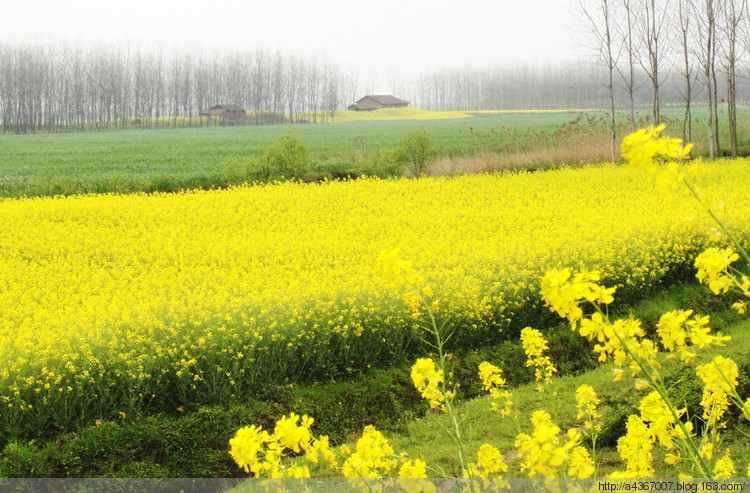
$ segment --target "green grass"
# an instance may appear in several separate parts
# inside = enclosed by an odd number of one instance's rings
[[[514,438],[519,432],[531,433],[530,415],[536,410],[544,409],[552,415],[553,421],[564,430],[581,425],[576,421],[575,392],[580,385],[587,384],[594,388],[602,402],[599,409],[603,428],[598,438],[598,454],[603,465],[596,475],[600,477],[622,468],[616,451],[617,439],[624,434],[626,417],[637,412],[638,403],[650,390],[636,391],[633,379],[626,376],[619,384],[612,381],[614,367],[610,362],[583,373],[566,372],[542,393],[536,391],[537,383],[524,384],[513,389],[513,402],[517,411],[514,416],[503,419],[492,413],[487,397],[475,399],[458,406],[458,411],[463,417],[469,457],[475,457],[476,452],[483,443],[490,443],[505,452],[514,450]],[[705,286],[683,285],[659,292],[631,307],[621,307],[618,316],[632,315],[642,321],[648,333],[655,334],[655,325],[662,313],[680,308],[695,309],[697,313],[712,315],[712,330],[732,337],[731,344],[717,352],[735,360],[740,368],[740,395],[746,396],[750,388],[750,357],[746,350],[750,342],[750,320],[726,308],[729,298],[707,296]],[[457,460],[455,448],[442,430],[447,421],[443,415],[423,418],[411,424],[406,434],[393,434],[392,445],[396,451],[405,450],[413,457],[422,457],[427,463],[436,465],[440,474],[444,470],[450,475],[456,475],[460,469]],[[695,375],[696,362],[686,366],[677,360],[662,367],[661,374],[675,402],[680,406],[687,406],[689,416],[701,416],[700,405],[702,386]],[[750,426],[742,417],[730,412],[727,431],[722,432],[722,447],[731,449],[733,458],[741,476],[750,457],[746,439]],[[659,477],[677,477],[680,471],[659,463],[660,454],[656,453],[655,468]],[[510,466],[508,477],[523,477],[520,465],[512,452],[504,455]],[[701,421],[695,420],[697,430]]]
[[[577,413],[575,397],[576,388],[584,384],[592,386],[601,400],[602,430],[597,439],[597,460],[599,467],[595,477],[602,477],[618,469],[624,469],[616,449],[617,439],[625,434],[625,423],[629,414],[638,414],[638,403],[650,390],[637,391],[634,387],[634,380],[626,376],[621,382],[613,383],[613,364],[598,365],[587,371],[563,371],[543,393],[538,391],[536,382],[513,384],[514,378],[509,379],[515,411],[511,417],[501,418],[491,411],[489,398],[481,397],[465,401],[456,407],[461,420],[464,447],[470,463],[483,443],[490,443],[499,449],[510,469],[505,477],[524,477],[514,447],[515,437],[520,433],[532,434],[533,427],[529,421],[535,410],[546,410],[563,432],[581,425],[575,418]],[[732,342],[719,353],[735,360],[740,368],[739,394],[744,397],[750,390],[750,356],[746,350],[750,342],[750,320],[727,308],[729,299],[706,295],[706,288],[694,285],[681,285],[662,291],[630,307],[620,307],[618,316],[632,315],[643,322],[648,332],[655,332],[656,315],[679,308],[692,308],[703,314],[711,314],[713,331],[732,336]],[[420,458],[428,464],[430,477],[456,477],[461,475],[456,446],[446,431],[450,425],[446,414],[431,414],[409,424],[405,432],[385,433],[395,453],[406,452],[411,459]],[[696,362],[686,366],[677,360],[664,366],[660,372],[674,400],[680,407],[685,406],[690,416],[699,417],[702,412],[700,405],[702,385],[695,375]],[[750,430],[750,424],[735,411],[729,410],[726,430],[722,431],[721,455],[728,448],[740,476],[744,475],[745,466],[750,460],[750,448],[746,439]],[[663,464],[663,453],[656,446],[654,466],[658,477],[675,478],[683,471]],[[511,360],[491,361],[511,373],[520,362]],[[559,366],[561,353],[551,345],[552,361]],[[700,419],[694,419],[696,430],[700,429]],[[316,469],[316,473],[325,475],[328,471]]]
[[[280,135],[295,134],[310,151],[313,164],[306,179],[335,178],[368,172],[368,163],[378,159],[382,152],[396,148],[408,133],[422,127],[433,138],[435,155],[452,158],[485,154],[505,156],[521,151],[533,153],[522,158],[537,166],[549,165],[550,156],[534,157],[533,150],[554,141],[556,145],[586,146],[586,142],[607,140],[603,112],[589,112],[573,127],[567,125],[581,113],[555,113],[479,114],[470,118],[438,120],[369,121],[328,124],[190,128],[153,130],[137,130],[60,134],[0,135],[0,197],[170,191],[184,189],[224,187],[259,178],[260,174],[251,172],[238,174],[227,167],[227,162],[264,158],[266,151]],[[741,122],[749,120],[750,110],[742,107],[739,116]],[[695,133],[699,151],[702,125],[696,121]],[[681,110],[669,109],[664,112],[668,117],[678,119]],[[669,130],[672,135],[680,134],[681,125],[674,125]],[[742,149],[750,151],[750,140],[742,143]]]
[[[143,130],[41,135],[0,135],[0,196],[6,197],[103,192],[124,193],[138,191],[168,190],[172,188],[208,188],[230,184],[223,175],[223,163],[229,159],[262,158],[279,135],[293,134],[310,149],[316,169],[352,172],[360,156],[398,145],[405,134],[417,127],[423,127],[433,135],[440,154],[455,155],[479,149],[501,150],[505,141],[496,135],[496,128],[505,125],[521,128],[529,124],[528,116],[510,116],[432,121],[415,121],[359,122],[324,125],[285,125],[254,127],[221,127],[162,130]],[[556,115],[539,121],[533,125],[552,125],[564,122],[568,116]]]

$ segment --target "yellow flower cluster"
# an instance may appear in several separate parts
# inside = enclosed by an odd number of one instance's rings
[[[383,478],[387,477],[397,470],[399,479],[420,479],[427,478],[427,466],[423,460],[408,460],[405,453],[395,457],[394,451],[384,436],[372,426],[365,427],[355,446],[356,450],[353,453],[347,445],[341,446],[339,451],[331,450],[327,436],[316,438],[311,434],[312,418],[291,413],[288,417],[284,416],[276,422],[273,433],[268,432],[257,426],[247,426],[239,429],[230,441],[230,455],[240,468],[256,477],[264,477],[273,479],[292,478],[310,478],[309,467],[292,464],[282,460],[292,454],[297,455],[303,454],[306,459],[315,464],[324,463],[333,471],[338,471],[346,478],[354,479]],[[408,491],[435,491],[435,486],[428,482],[404,481],[400,485]],[[341,465],[338,459],[343,459]]]
[[[725,273],[730,264],[738,260],[739,256],[731,247],[720,249],[715,247],[711,247],[700,254],[695,261],[695,266],[698,270],[696,276],[701,283],[708,285],[709,289],[715,294],[726,293],[733,285],[733,280]],[[747,276],[743,276],[741,287],[745,295],[750,297],[750,280]]]
[[[578,412],[576,419],[583,420],[585,428],[595,431],[600,431],[601,425],[596,421],[602,417],[597,410],[600,401],[594,389],[589,384],[582,384],[576,391],[576,404]]]
[[[611,321],[598,307],[599,296],[590,296],[595,312],[587,317],[560,308],[563,291],[567,292],[567,306],[576,306],[587,293],[604,292],[604,287],[589,283],[585,290],[576,293],[567,274],[561,282],[554,281],[562,278],[557,270],[548,274],[549,279],[542,283],[543,297],[551,310],[565,313],[574,324],[580,323],[579,331],[582,336],[597,340],[594,351],[600,354],[600,361],[605,361],[611,355],[616,366],[615,380],[622,378],[622,366],[628,360],[633,377],[644,375],[645,379],[636,379],[636,389],[656,388],[641,400],[640,415],[630,415],[627,425],[627,434],[618,440],[618,451],[627,465],[626,470],[614,472],[614,477],[647,477],[652,475],[653,445],[657,443],[666,450],[664,462],[674,465],[682,461],[684,452],[703,467],[701,474],[710,474],[706,463],[712,459],[713,447],[707,434],[702,444],[697,445],[691,440],[694,436],[692,422],[682,420],[687,409],[678,409],[664,400],[665,391],[659,380],[660,361],[673,358],[689,363],[699,357],[700,350],[710,346],[722,346],[731,338],[718,334],[712,336],[708,317],[693,316],[692,310],[675,310],[664,314],[657,324],[657,334],[664,352],[660,353],[656,344],[646,337],[639,321],[631,319]],[[704,411],[703,417],[716,441],[715,426],[722,427],[721,418],[733,401],[750,420],[750,399],[743,403],[736,391],[739,375],[737,363],[718,354],[708,363],[697,366],[696,374],[704,383],[702,406]],[[598,401],[592,389],[581,387],[577,393],[579,418],[596,419],[595,405]],[[715,464],[714,475],[719,478],[730,469],[732,461],[728,458]],[[590,274],[581,277],[591,279]]]
[[[530,477],[556,478],[564,475],[560,472],[565,471],[568,477],[581,478],[589,478],[594,472],[594,465],[587,450],[580,445],[580,433],[574,429],[569,430],[563,442],[560,428],[552,422],[551,417],[546,411],[540,410],[533,413],[531,421],[534,427],[532,436],[522,433],[516,437],[515,446],[518,450],[519,457],[523,462],[521,468]]]
[[[639,321],[632,319],[619,319],[612,322],[600,311],[596,311],[587,318],[581,318],[583,313],[578,304],[584,300],[594,303],[611,303],[613,300],[610,289],[596,284],[591,280],[599,277],[590,273],[579,274],[571,279],[570,272],[561,277],[560,271],[550,271],[542,280],[542,297],[552,311],[565,314],[574,329],[580,321],[579,334],[597,342],[594,347],[594,352],[599,353],[599,362],[606,362],[610,356],[615,364],[615,380],[621,380],[623,373],[622,368],[628,358],[632,376],[638,376],[643,370],[641,363],[649,365],[649,374],[654,378],[658,378],[658,370],[661,365],[658,360],[658,348],[654,341],[648,338]],[[709,317],[696,317],[687,321],[692,312],[674,311],[663,315],[658,324],[658,334],[661,338],[662,346],[669,351],[679,350],[680,357],[685,363],[695,358],[694,345],[701,348],[711,345],[721,346],[730,338],[720,335],[710,336]],[[686,345],[689,338],[692,346]],[[586,281],[575,282],[580,278]],[[684,329],[685,323],[690,331]]]
[[[511,415],[511,409],[513,404],[511,400],[512,395],[507,389],[501,390],[506,385],[506,381],[502,376],[502,370],[496,366],[488,362],[483,362],[478,366],[479,377],[483,384],[484,390],[489,393],[491,401],[491,408],[493,412],[498,412],[502,418]],[[499,401],[504,401],[501,409]]]
[[[347,458],[342,468],[343,476],[349,478],[374,478],[387,477],[389,471],[397,467],[398,461],[393,458],[394,453],[393,449],[383,435],[372,426],[366,426],[362,436],[356,443],[356,451]],[[408,474],[422,474],[422,470],[412,465],[401,471],[404,476]]]
[[[600,272],[582,272],[573,276],[570,267],[561,270],[553,269],[547,272],[542,279],[541,293],[546,305],[548,306],[560,316],[569,320],[573,329],[583,316],[583,312],[579,305],[582,300],[594,303],[610,304],[613,300],[612,295],[616,288],[605,288],[597,284],[600,279]]]
[[[286,466],[281,463],[282,459],[289,453],[293,452],[297,454],[304,452],[310,461],[317,464],[320,454],[335,467],[336,463],[334,454],[328,447],[328,438],[314,439],[311,434],[310,429],[314,419],[304,416],[300,417],[292,413],[288,417],[284,416],[277,422],[272,435],[260,427],[253,426],[245,427],[237,431],[235,437],[230,440],[230,455],[241,468],[257,477],[266,476],[272,478],[310,478],[310,473],[307,466]]]
[[[477,453],[477,463],[469,463],[467,467],[470,477],[475,478],[502,478],[501,474],[507,471],[508,467],[504,462],[500,451],[494,446],[486,443],[482,445]]]
[[[444,376],[442,370],[437,370],[434,361],[430,358],[419,358],[412,367],[411,372],[411,377],[416,389],[420,392],[421,396],[429,401],[432,409],[445,409],[444,402],[446,397],[442,392],[439,385],[444,382]]]
[[[624,138],[622,144],[622,157],[628,160],[632,166],[646,171],[653,181],[659,191],[668,196],[673,196],[684,190],[681,185],[684,179],[685,172],[676,161],[682,160],[687,158],[692,147],[692,143],[683,147],[682,140],[659,136],[666,126],[662,124],[656,127],[649,127],[638,131]],[[690,174],[696,174],[698,167],[697,165],[690,169]],[[658,166],[662,161],[666,161],[666,166]]]
[[[611,474],[612,477],[631,478],[653,477],[654,473],[652,466],[653,454],[652,455],[653,443],[648,427],[641,417],[637,415],[629,415],[626,427],[626,435],[618,439],[617,449],[622,459],[626,461],[626,471],[617,471]]]
[[[720,335],[710,335],[711,329],[707,326],[710,320],[708,316],[695,316],[690,320],[693,310],[675,310],[663,314],[657,324],[657,333],[661,339],[662,346],[669,351],[679,351],[680,359],[686,364],[696,358],[695,346],[701,349],[712,345],[721,346],[731,338]]]
[[[618,167],[604,166],[537,174],[465,176],[453,178],[385,181],[370,179],[319,184],[288,183],[214,191],[148,195],[41,198],[0,201],[0,405],[13,413],[0,413],[2,427],[20,426],[32,405],[36,415],[56,403],[67,407],[70,420],[102,415],[127,406],[179,406],[191,401],[216,402],[241,397],[252,386],[271,379],[319,377],[322,371],[340,371],[354,361],[361,365],[386,363],[394,355],[412,354],[416,347],[412,331],[419,323],[373,268],[379,252],[399,249],[422,275],[441,288],[441,300],[435,314],[456,328],[450,343],[468,346],[495,336],[522,310],[540,309],[535,280],[546,270],[573,264],[578,270],[609,272],[608,283],[631,295],[643,287],[653,285],[707,246],[700,219],[685,225],[679,212],[662,210],[647,185]],[[747,161],[719,163],[704,174],[705,191],[720,191],[727,200],[746,197],[750,184]],[[737,206],[727,211],[726,220],[740,232],[749,232],[750,203],[736,199]]]
[[[425,284],[425,279],[414,268],[411,261],[403,260],[400,256],[400,248],[393,248],[395,249],[381,251],[375,264],[375,271],[398,292],[402,292],[402,299],[412,312],[413,318],[418,318],[421,314],[420,310],[426,302],[426,298],[433,297],[433,291],[429,286]]]
[[[720,421],[730,404],[730,398],[738,384],[739,371],[737,365],[733,360],[717,355],[711,362],[698,366],[695,373],[704,383],[703,397],[701,403],[704,411],[703,417],[710,427]]]
[[[549,355],[542,354],[549,348],[547,342],[540,331],[527,326],[521,332],[521,338],[523,349],[527,356],[526,367],[532,366],[536,368],[535,375],[536,381],[544,381],[545,385],[551,383],[553,374],[557,372],[557,370],[552,363]],[[539,386],[536,390],[543,391],[545,387]]]

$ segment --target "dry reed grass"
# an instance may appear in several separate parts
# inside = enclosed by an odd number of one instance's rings
[[[436,160],[430,168],[429,175],[434,176],[440,176],[470,174],[476,174],[486,172],[494,172],[512,169],[527,168],[552,167],[569,164],[608,162],[610,158],[609,141],[593,138],[586,142],[563,142],[516,150],[501,154],[495,153],[480,153],[455,157],[444,156]],[[616,149],[616,155],[619,160],[620,150],[618,145]]]

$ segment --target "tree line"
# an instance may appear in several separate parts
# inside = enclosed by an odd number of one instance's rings
[[[410,101],[412,106],[432,110],[466,110],[608,108],[613,160],[617,136],[616,110],[629,110],[631,126],[635,127],[635,108],[648,107],[658,123],[664,104],[685,107],[684,140],[692,140],[692,111],[697,103],[708,107],[709,152],[712,157],[722,153],[718,130],[719,110],[725,107],[730,128],[729,153],[737,155],[736,110],[739,94],[749,94],[747,55],[750,51],[750,17],[746,0],[579,0],[595,61],[562,62],[542,65],[520,63],[482,67],[456,67],[431,71],[408,79],[392,73],[385,91]],[[190,126],[233,122],[204,116],[207,109],[220,104],[239,106],[249,112],[245,124],[332,121],[335,113],[373,90],[377,83],[361,76],[357,68],[344,68],[323,58],[312,58],[264,49],[225,52],[144,50],[120,45],[86,47],[62,44],[0,43],[0,121],[3,131],[16,133]]]
[[[457,67],[439,70],[422,74],[412,81],[403,81],[393,84],[393,91],[400,94],[420,108],[437,111],[468,110],[590,109],[608,108],[610,104],[606,68],[596,63],[580,61],[552,63],[544,65],[522,64],[501,64],[490,67]],[[635,67],[631,95],[625,81],[615,78],[613,94],[616,110],[651,108],[652,102],[649,77],[641,67]],[[675,72],[670,72],[662,81],[660,88],[660,100],[662,105],[673,106],[684,105],[682,81]],[[747,80],[738,79],[737,86],[742,94],[749,94],[750,84]],[[702,94],[693,91],[693,100],[703,103]],[[725,84],[719,80],[719,92],[725,95]]]
[[[202,53],[150,51],[114,46],[88,47],[14,43],[0,45],[0,110],[3,132],[25,133],[141,127],[152,128],[209,124],[205,111],[218,104],[238,105],[249,111],[248,123],[262,124],[305,120],[326,121],[340,105],[341,71],[327,60],[302,58],[295,55],[261,49],[228,53]]]
[[[696,102],[707,105],[708,115],[705,129],[708,141],[710,159],[722,154],[722,144],[719,138],[719,111],[725,104],[729,130],[728,153],[735,158],[738,152],[737,121],[738,87],[747,88],[747,56],[750,51],[750,18],[747,0],[579,0],[581,10],[586,20],[593,49],[606,73],[604,78],[607,89],[613,161],[615,157],[617,92],[625,95],[630,113],[631,125],[635,128],[636,93],[640,87],[647,87],[650,95],[650,107],[654,122],[661,122],[661,109],[665,102],[665,83],[672,80],[672,90],[679,94],[679,103],[684,109],[683,139],[691,142],[693,133],[692,111]]]

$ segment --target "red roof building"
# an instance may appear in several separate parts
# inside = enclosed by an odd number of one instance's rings
[[[358,111],[371,111],[383,108],[394,108],[407,107],[409,102],[390,95],[367,95],[348,107],[347,110]]]

